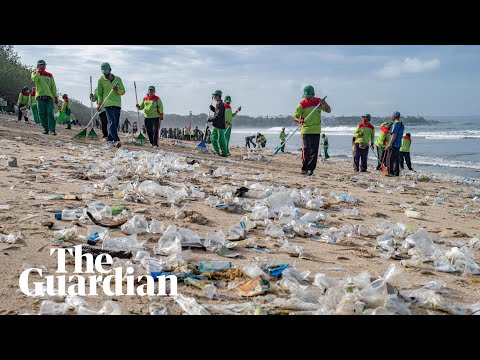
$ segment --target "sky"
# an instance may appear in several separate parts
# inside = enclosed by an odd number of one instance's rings
[[[232,108],[242,106],[242,115],[265,116],[292,115],[301,98],[303,86],[313,85],[317,97],[326,97],[334,116],[362,115],[368,113],[374,116],[388,116],[395,110],[410,116],[461,115],[480,115],[480,46],[371,46],[353,45],[349,46],[287,45],[204,45],[200,46],[178,45],[18,45],[14,47],[24,64],[35,65],[40,58],[47,62],[47,70],[53,74],[59,93],[65,93],[89,106],[89,77],[93,77],[93,88],[101,75],[100,66],[104,61],[110,63],[113,74],[121,77],[127,91],[122,100],[122,109],[135,110],[134,80],[136,82],[139,101],[143,98],[149,85],[154,85],[164,105],[164,113],[186,115],[191,111],[195,114],[208,112],[212,92],[218,89],[232,97]]]

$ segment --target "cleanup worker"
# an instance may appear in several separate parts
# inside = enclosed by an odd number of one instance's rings
[[[62,98],[62,104],[60,110],[60,116],[65,119],[62,121],[67,124],[66,130],[67,129],[71,129],[71,117],[70,119],[71,111],[71,105],[69,102],[68,95],[63,93]]]
[[[367,114],[362,117],[362,123],[357,126],[354,133],[355,141],[355,148],[353,160],[353,165],[354,171],[368,172],[367,169],[368,155],[369,143],[373,150],[375,137],[374,136],[374,126],[370,124],[371,117],[370,114]]]
[[[120,139],[118,135],[118,127],[120,118],[121,106],[121,98],[125,93],[125,88],[121,79],[121,78],[112,74],[110,64],[104,62],[101,66],[101,70],[103,74],[98,80],[98,110],[104,107],[106,112],[108,123],[108,135],[107,140],[112,142],[117,147],[121,147]],[[112,91],[111,95],[106,99],[111,91]],[[114,86],[118,83],[118,86]]]
[[[225,122],[226,126],[225,135],[227,150],[227,154],[230,155],[229,150],[229,144],[231,135],[233,118],[237,115],[237,113],[241,111],[241,107],[240,107],[233,113],[230,105],[232,101],[231,96],[227,95],[225,98],[224,104],[225,108]]]
[[[246,142],[245,147],[251,148],[250,146],[250,142],[252,144],[255,149],[256,147],[256,143],[252,141],[257,137],[254,135],[246,137],[245,136],[245,140]]]
[[[311,177],[316,167],[319,149],[321,128],[321,112],[324,111],[330,113],[331,109],[327,102],[323,99],[317,98],[315,96],[314,88],[310,85],[303,88],[303,99],[297,107],[294,116],[294,121],[300,124],[302,137],[302,173]],[[309,116],[317,105],[320,105],[311,116]]]
[[[386,147],[387,152],[388,150],[387,159],[389,171],[385,176],[391,177],[400,175],[400,148],[402,143],[402,139],[404,130],[404,126],[400,119],[400,112],[395,111],[392,116],[394,123],[392,127],[390,132],[391,136],[389,143]]]
[[[34,119],[35,124],[40,124],[40,118],[38,108],[38,103],[36,99],[35,87],[32,87],[32,89],[30,93],[29,94],[29,105],[32,111],[32,112]]]
[[[383,160],[383,165],[386,166],[386,154],[385,149],[390,139],[390,132],[389,134],[390,129],[394,122],[386,121],[381,124],[379,134],[375,142],[378,157],[377,164],[376,171],[380,170],[382,164],[380,160]]]
[[[325,160],[329,159],[328,148],[329,148],[329,144],[328,139],[325,134],[322,134],[323,145]]]
[[[152,147],[159,147],[158,141],[159,135],[160,123],[163,119],[164,112],[163,107],[162,101],[159,97],[155,95],[156,91],[154,86],[149,86],[147,95],[144,98],[141,104],[136,104],[137,109],[144,110],[145,125],[149,140]]]
[[[7,114],[8,101],[6,96],[4,96],[0,105],[1,105],[2,109],[2,114]]]
[[[129,118],[125,118],[124,124],[125,128],[125,132],[128,133],[129,131],[129,127],[131,124],[129,120],[127,119]]]
[[[265,136],[263,134],[259,133],[258,132],[256,142],[262,146],[262,148],[265,148],[267,140]]]
[[[225,107],[223,102],[221,98],[222,96],[222,90],[215,90],[212,94],[216,103],[216,107],[210,106],[210,110],[215,113],[209,117],[207,122],[213,122],[213,130],[211,134],[211,141],[214,148],[216,154],[223,157],[227,157],[228,153],[226,141],[225,136]]]
[[[406,162],[407,166],[410,171],[413,171],[411,164],[410,150],[411,142],[411,135],[412,134],[408,133],[406,135],[402,137],[402,143],[399,151],[400,153],[400,167],[403,171],[404,167],[404,159]]]
[[[285,128],[286,127],[283,127],[279,135],[281,150],[283,153],[284,151],[285,145],[284,145],[286,137]]]
[[[108,122],[106,112],[104,107],[103,107],[99,110],[101,111],[98,115],[100,119],[100,124],[102,132],[103,137],[104,141],[108,139]],[[98,88],[94,89],[94,94],[90,94],[90,97],[92,102],[96,102],[98,105]]]
[[[35,85],[36,95],[40,119],[44,130],[44,134],[49,134],[56,135],[55,129],[56,125],[54,114],[54,102],[58,107],[58,99],[56,86],[53,75],[45,70],[46,68],[46,64],[44,60],[39,60],[37,63],[37,69],[32,73],[31,78]]]
[[[137,123],[138,122],[134,122],[132,126],[132,134],[136,135],[138,130]]]
[[[17,104],[19,110],[18,113],[18,120],[16,121],[21,121],[22,117],[23,114],[26,123],[27,121],[28,123],[28,117],[24,115],[21,109],[24,107],[28,107],[29,102],[29,88],[25,86],[21,91],[19,94]]]

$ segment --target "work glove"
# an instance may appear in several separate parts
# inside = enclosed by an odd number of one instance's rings
[[[210,109],[213,113],[215,111],[215,107],[212,105],[210,105]]]

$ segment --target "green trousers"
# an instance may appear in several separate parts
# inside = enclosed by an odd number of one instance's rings
[[[214,148],[216,154],[220,156],[220,150],[222,155],[227,156],[228,152],[226,139],[225,136],[225,129],[221,129],[214,127],[211,136],[211,141]],[[220,144],[220,148],[219,147]]]
[[[38,107],[41,123],[45,131],[48,131],[55,132],[56,123],[53,112],[54,102],[52,98],[51,97],[48,101],[44,101],[40,99],[38,101]]]
[[[31,108],[33,115],[35,124],[39,124],[41,122],[40,119],[39,113],[38,106],[37,104],[33,104],[32,106],[31,104]]]
[[[225,137],[226,141],[227,153],[229,153],[229,145],[231,134],[231,130],[232,130],[231,126],[228,126],[226,130],[225,131]]]
[[[328,159],[329,158],[328,151],[328,146],[325,146],[323,147],[324,151],[325,159]]]

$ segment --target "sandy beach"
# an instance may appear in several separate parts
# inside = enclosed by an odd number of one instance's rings
[[[58,246],[53,242],[54,230],[72,227],[72,221],[55,221],[54,212],[69,208],[82,209],[97,200],[111,206],[121,205],[128,208],[132,215],[142,215],[149,221],[153,218],[163,222],[166,227],[172,224],[195,231],[202,239],[220,229],[228,237],[229,228],[247,215],[216,208],[204,203],[204,198],[188,196],[176,204],[185,211],[179,220],[171,216],[171,205],[164,196],[145,196],[147,203],[128,202],[114,195],[115,189],[102,190],[100,184],[110,175],[95,160],[110,161],[125,170],[116,175],[120,184],[129,183],[136,169],[113,161],[118,149],[107,149],[101,140],[73,140],[72,136],[79,131],[79,127],[68,130],[57,124],[57,136],[43,135],[41,127],[15,121],[13,116],[0,115],[0,187],[0,205],[9,205],[9,210],[0,210],[0,227],[4,234],[21,232],[22,239],[14,243],[0,243],[0,314],[38,314],[43,299],[26,296],[19,291],[19,275],[25,268],[44,266],[52,275],[56,269],[56,256],[50,256],[50,249]],[[387,219],[394,225],[401,222],[415,231],[424,227],[435,242],[446,250],[468,244],[480,231],[480,201],[471,200],[479,189],[467,184],[437,181],[416,175],[387,178],[369,168],[370,173],[354,173],[349,162],[332,159],[329,163],[319,162],[314,177],[300,175],[301,158],[293,154],[279,154],[268,166],[262,157],[268,159],[266,154],[253,152],[249,159],[244,159],[247,150],[234,147],[227,159],[193,150],[197,142],[176,142],[161,138],[160,149],[124,143],[124,149],[136,152],[168,152],[179,158],[180,165],[195,159],[198,164],[192,165],[192,171],[170,170],[160,177],[146,170],[139,174],[138,183],[148,180],[176,189],[198,187],[207,197],[220,195],[215,191],[224,186],[234,189],[255,184],[301,190],[307,188],[323,199],[322,209],[311,210],[298,206],[302,213],[324,211],[327,215],[326,220],[319,221],[322,225],[339,229],[346,224],[374,226]],[[267,264],[287,264],[299,271],[310,271],[304,284],[316,299],[326,290],[312,284],[316,274],[323,273],[329,278],[344,279],[368,271],[373,278],[382,278],[391,264],[396,264],[403,274],[402,284],[395,284],[399,290],[417,289],[432,281],[444,281],[442,300],[465,308],[480,301],[479,275],[435,271],[432,262],[420,267],[405,267],[400,264],[401,260],[409,260],[410,256],[386,258],[387,251],[378,248],[377,234],[346,236],[337,244],[311,240],[310,236],[302,237],[292,232],[285,235],[289,245],[302,247],[307,259],[289,254],[281,248],[285,240],[268,238],[260,221],[256,228],[248,232],[247,239],[254,237],[260,246],[253,248],[238,247],[231,249],[240,253],[241,258],[227,258],[210,251],[195,249],[187,252],[188,263],[195,265],[204,260],[230,261],[237,269],[255,263],[261,267]],[[262,309],[259,313],[295,313],[288,305],[269,306],[273,298],[280,304],[293,296],[275,279],[270,279],[270,290],[262,296],[242,297],[232,287],[250,278],[244,275],[235,279],[224,278],[214,281],[220,297],[211,299],[201,289],[179,283],[178,292],[185,296],[192,297],[212,314],[220,312],[214,306],[254,303]],[[85,297],[89,306],[98,310],[107,299],[119,305],[123,314],[149,314],[151,307],[166,305],[169,314],[185,313],[173,297],[107,296]],[[152,256],[161,234],[148,233],[137,237]],[[450,313],[439,307],[410,304],[411,314]],[[62,201],[37,198],[54,194],[70,194],[78,196],[80,200]],[[425,217],[420,220],[407,217],[400,204],[408,204]],[[360,203],[345,202],[332,198],[331,193],[351,195],[364,201]],[[78,220],[76,224],[79,235],[86,235],[87,227],[92,225],[91,220]],[[86,186],[96,185],[91,199],[82,199]],[[473,245],[470,249],[476,263],[480,260],[480,250]],[[47,218],[54,223],[53,230],[41,225],[41,220]],[[126,237],[118,228],[109,230],[112,237]],[[61,245],[87,244],[83,239],[73,239]],[[230,174],[218,177],[209,174],[221,168]],[[358,209],[359,216],[344,215],[344,209]],[[17,158],[17,167],[7,166],[7,157]],[[93,176],[92,164],[104,172],[101,176]],[[248,191],[244,199],[252,203],[258,200],[249,196],[256,191]],[[433,198],[442,198],[445,202],[436,204]],[[74,268],[71,263],[66,270]]]

